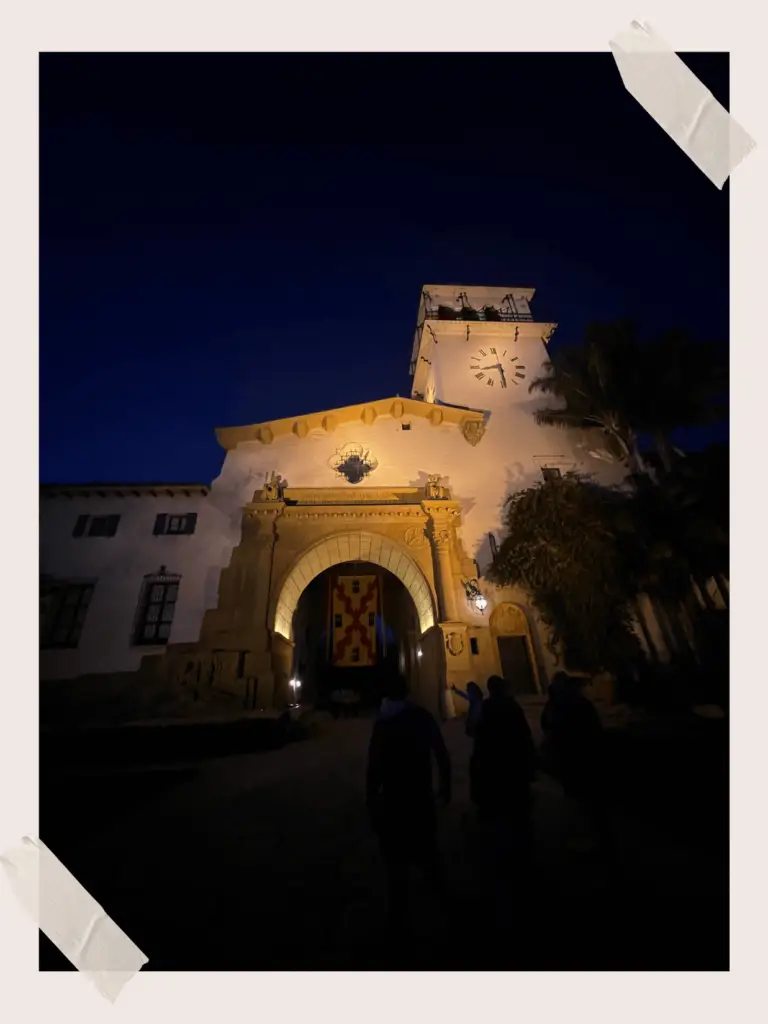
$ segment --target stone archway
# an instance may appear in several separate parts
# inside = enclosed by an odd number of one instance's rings
[[[335,565],[351,561],[372,562],[391,572],[401,580],[413,599],[419,621],[420,630],[423,635],[436,624],[434,603],[430,586],[417,563],[404,549],[386,536],[362,531],[335,534],[324,538],[302,553],[289,570],[279,587],[270,612],[270,624],[274,632],[290,643],[293,639],[293,616],[301,594],[310,582],[323,571]]]
[[[515,671],[505,671],[505,664],[514,664],[513,654],[519,659],[524,654],[530,668],[532,691],[540,694],[542,690],[540,676],[530,624],[523,608],[511,602],[504,602],[495,608],[490,616],[489,625],[503,674],[516,675]],[[520,670],[524,672],[524,661],[520,666]],[[505,652],[505,645],[511,649]],[[520,648],[515,652],[515,647]]]
[[[361,530],[346,530],[328,534],[301,552],[278,579],[270,598],[268,621],[271,638],[272,666],[275,693],[278,699],[288,694],[289,681],[294,670],[295,646],[293,632],[294,614],[302,594],[313,580],[329,568],[349,562],[367,562],[379,566],[393,574],[405,587],[414,603],[420,637],[431,632],[437,624],[436,603],[431,586],[417,562],[399,543],[385,534]],[[430,675],[421,662],[415,675],[420,679],[420,690]],[[439,666],[434,666],[440,676]]]

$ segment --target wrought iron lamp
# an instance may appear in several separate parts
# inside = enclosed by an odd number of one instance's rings
[[[463,581],[466,597],[469,604],[483,615],[488,603],[487,600],[479,589],[477,578],[467,580]]]

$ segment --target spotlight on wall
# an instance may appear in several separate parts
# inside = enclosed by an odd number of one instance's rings
[[[416,655],[419,660],[422,656],[422,650],[420,646],[416,648]]]
[[[464,580],[463,583],[467,600],[469,604],[482,614],[483,614],[488,604],[487,600],[479,589],[478,580],[475,578],[468,580]]]
[[[299,692],[301,688],[301,683],[297,678],[293,678],[289,681],[289,685],[293,692],[293,698],[294,704],[298,704],[299,698]]]

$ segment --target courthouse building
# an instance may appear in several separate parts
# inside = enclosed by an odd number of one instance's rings
[[[216,429],[224,455],[221,473],[212,483],[51,485],[41,487],[41,679],[68,680],[132,673],[230,695],[248,707],[269,707],[291,701],[297,679],[306,699],[319,699],[331,688],[369,689],[379,673],[398,667],[407,674],[414,696],[432,711],[452,714],[451,688],[503,672],[519,693],[543,692],[556,665],[542,628],[522,591],[494,586],[484,578],[500,541],[506,497],[549,476],[574,470],[608,483],[620,482],[625,473],[591,436],[536,425],[533,412],[550,400],[529,393],[528,383],[542,372],[555,324],[538,322],[532,310],[534,289],[427,285],[421,294],[411,357],[411,396],[392,395],[337,409],[300,410],[283,419]]]

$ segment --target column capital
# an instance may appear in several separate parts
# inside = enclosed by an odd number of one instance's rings
[[[255,519],[263,517],[275,517],[282,514],[285,510],[286,506],[285,500],[277,501],[253,501],[246,504],[243,511],[245,516]]]
[[[450,520],[460,516],[460,505],[458,501],[440,499],[442,500],[424,500],[421,504],[422,509],[433,519],[445,519]]]

